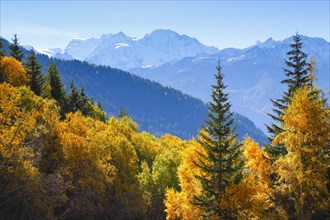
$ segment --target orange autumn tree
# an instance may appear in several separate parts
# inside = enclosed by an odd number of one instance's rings
[[[278,204],[282,213],[287,217],[298,219],[325,219],[329,217],[330,197],[327,187],[327,168],[330,164],[327,158],[329,153],[330,125],[329,121],[330,117],[330,111],[329,106],[325,106],[321,98],[317,97],[310,98],[308,87],[307,86],[297,89],[290,101],[289,105],[282,116],[284,131],[278,134],[272,144],[284,144],[289,154],[279,158],[275,163],[278,180],[275,186]]]

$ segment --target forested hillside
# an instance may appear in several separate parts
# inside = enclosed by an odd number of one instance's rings
[[[131,118],[139,124],[141,130],[147,131],[157,136],[160,136],[169,133],[185,139],[189,139],[193,136],[196,136],[198,131],[203,124],[207,116],[207,105],[201,101],[172,88],[162,86],[161,84],[141,78],[127,72],[106,66],[98,66],[75,60],[73,61],[54,60],[68,92],[72,79],[77,87],[84,86],[87,95],[93,97],[94,101],[100,101],[104,110],[107,112],[108,116],[118,116],[121,107],[126,109]],[[235,114],[236,119],[234,125],[238,126],[237,131],[241,141],[246,134],[248,134],[260,143],[268,141],[262,131],[257,128],[249,119],[239,114]],[[37,54],[38,60],[42,66],[42,72],[46,73],[51,59],[44,55]],[[8,53],[9,42],[3,39],[4,47]],[[23,50],[26,57],[29,57],[29,51]]]
[[[271,143],[261,146],[247,135],[242,142],[236,139],[236,129],[232,127],[234,116],[231,112],[230,98],[225,91],[224,76],[219,62],[217,67],[206,122],[195,139],[186,140],[167,134],[159,138],[147,132],[139,132],[139,126],[122,110],[118,117],[106,118],[100,105],[96,105],[90,97],[86,96],[83,89],[76,88],[73,81],[70,85],[70,92],[66,93],[56,63],[51,61],[44,76],[33,50],[23,61],[23,52],[16,42],[10,45],[10,56],[6,56],[0,43],[0,214],[3,219],[186,219],[296,219],[300,220],[330,219],[329,150],[330,128],[330,109],[320,91],[314,84],[314,79],[309,77],[313,72],[313,65],[307,62],[305,54],[301,49],[301,38],[297,34],[287,55],[284,84],[288,87],[281,100],[273,100],[274,113],[270,115],[274,121],[269,127]]]

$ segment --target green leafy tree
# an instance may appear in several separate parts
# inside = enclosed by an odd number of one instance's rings
[[[24,56],[23,51],[18,41],[19,39],[17,38],[17,34],[14,34],[14,39],[13,37],[12,42],[9,46],[10,51],[10,55],[16,59],[16,60],[21,61],[22,61],[22,60]]]
[[[27,59],[27,61],[25,65],[27,69],[27,73],[30,77],[30,87],[33,92],[37,95],[40,96],[42,92],[42,88],[45,80],[43,75],[41,72],[41,66],[37,60],[35,51],[32,49],[31,48],[30,55]]]
[[[271,125],[267,125],[267,128],[270,134],[269,139],[271,142],[279,133],[283,132],[282,125],[283,121],[280,116],[284,113],[283,112],[287,107],[290,98],[293,94],[296,89],[308,84],[310,83],[309,75],[310,69],[310,65],[307,61],[307,56],[302,50],[303,43],[300,35],[297,33],[293,37],[293,41],[290,45],[291,50],[287,54],[287,59],[285,60],[286,68],[284,68],[286,78],[280,82],[288,86],[287,90],[280,99],[271,100],[274,106],[273,110],[274,114],[267,114],[275,121]],[[276,145],[270,145],[266,146],[266,151],[270,153],[276,160],[279,156],[287,154],[287,152],[284,146],[280,144]]]
[[[202,129],[206,132],[201,132],[200,135],[199,142],[207,154],[200,153],[200,155],[203,159],[196,162],[197,166],[202,170],[202,174],[196,177],[201,182],[202,188],[201,194],[194,196],[194,203],[204,209],[207,218],[231,218],[231,213],[220,206],[221,202],[229,196],[226,192],[227,187],[238,179],[241,174],[242,164],[239,159],[241,153],[240,148],[240,144],[235,139],[237,135],[233,135],[234,129],[230,129],[233,122],[232,112],[230,114],[230,109],[231,105],[228,100],[228,94],[223,92],[226,87],[223,83],[223,75],[221,70],[220,62],[217,67],[217,73],[215,76],[217,83],[212,86],[213,90],[211,95],[212,100],[209,104],[208,120],[206,122],[206,126]]]
[[[140,187],[150,193],[151,201],[151,206],[147,213],[146,219],[165,219],[165,205],[164,207],[165,192],[167,188],[171,188],[179,191],[179,179],[177,173],[177,169],[181,162],[181,152],[190,145],[189,143],[181,140],[178,138],[168,134],[161,137],[162,143],[166,150],[155,157],[151,168],[146,161],[142,162],[141,167],[142,171],[138,175]]]

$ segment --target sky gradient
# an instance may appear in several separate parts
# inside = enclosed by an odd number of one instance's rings
[[[313,37],[321,37],[328,41],[330,37],[329,22],[330,18],[329,14],[330,8],[328,0],[324,1],[120,1],[14,1],[0,0],[1,12],[0,35],[9,40],[14,33],[18,34],[22,45],[31,45],[38,49],[47,48],[64,48],[72,38],[98,38],[103,34],[123,32],[130,36],[140,38],[156,29],[170,29],[179,33],[188,35],[196,38],[203,43],[210,46],[215,46],[221,49],[229,47],[244,48],[254,44],[257,40],[262,42],[271,37],[277,40],[282,40],[292,35],[298,30],[301,34]]]

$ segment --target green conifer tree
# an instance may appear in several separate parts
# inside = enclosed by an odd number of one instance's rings
[[[81,99],[80,95],[78,91],[74,85],[73,79],[70,84],[70,94],[68,98],[68,110],[71,112],[75,112],[79,110],[81,111],[80,100]]]
[[[107,119],[106,113],[104,112],[101,101],[98,100],[97,103],[97,107],[101,113],[100,118],[101,121],[106,121]]]
[[[59,71],[58,71],[54,61],[51,61],[48,70],[49,77],[50,79],[51,92],[51,97],[56,100],[58,104],[60,107],[60,113],[63,119],[65,117],[65,113],[69,112],[68,111],[68,107],[66,93],[60,77]]]
[[[88,109],[88,104],[89,100],[85,93],[85,90],[83,86],[82,86],[80,90],[80,96],[79,103],[79,107],[83,115],[87,116],[89,114]]]
[[[283,131],[282,125],[283,121],[280,116],[282,115],[284,111],[287,107],[289,101],[293,94],[296,89],[308,84],[310,83],[309,77],[310,65],[307,61],[307,56],[302,50],[303,43],[300,35],[297,33],[293,37],[293,41],[290,45],[291,50],[287,54],[288,59],[285,60],[286,68],[284,68],[286,78],[280,82],[287,85],[287,90],[280,99],[271,100],[274,106],[273,110],[274,114],[267,114],[275,121],[271,125],[267,125],[267,129],[270,135],[268,138],[271,141],[280,133]],[[287,152],[283,145],[266,145],[266,151],[270,153],[275,159],[279,158],[281,155],[285,155]]]
[[[17,38],[17,34],[14,34],[14,39],[13,37],[12,42],[9,46],[10,51],[10,55],[16,59],[17,60],[21,62],[24,56],[23,51],[18,41],[19,39]]]
[[[125,116],[129,116],[129,115],[126,109],[122,107],[121,106],[119,112],[118,117],[119,119],[125,117]]]
[[[221,71],[220,62],[217,67],[217,73],[215,77],[217,81],[216,85],[212,85],[212,100],[209,104],[208,120],[206,122],[206,126],[202,128],[207,133],[201,132],[199,140],[200,143],[207,153],[206,156],[200,153],[199,154],[204,157],[205,161],[200,160],[195,163],[207,174],[205,175],[197,176],[202,185],[202,194],[194,197],[194,203],[199,206],[203,207],[207,218],[214,218],[227,219],[231,218],[230,214],[226,209],[221,208],[220,203],[222,199],[227,197],[226,192],[227,186],[237,180],[241,174],[242,164],[238,159],[240,155],[240,143],[235,140],[237,135],[233,135],[234,129],[230,129],[233,122],[233,114],[229,112],[231,105],[228,100],[228,94],[224,93],[224,89],[226,88],[223,83],[223,75]]]
[[[44,75],[41,72],[41,66],[37,60],[35,51],[32,48],[30,51],[30,55],[27,59],[27,61],[25,65],[27,69],[27,73],[30,77],[30,87],[33,92],[37,95],[40,96],[42,92],[42,88],[45,81],[44,79]]]

